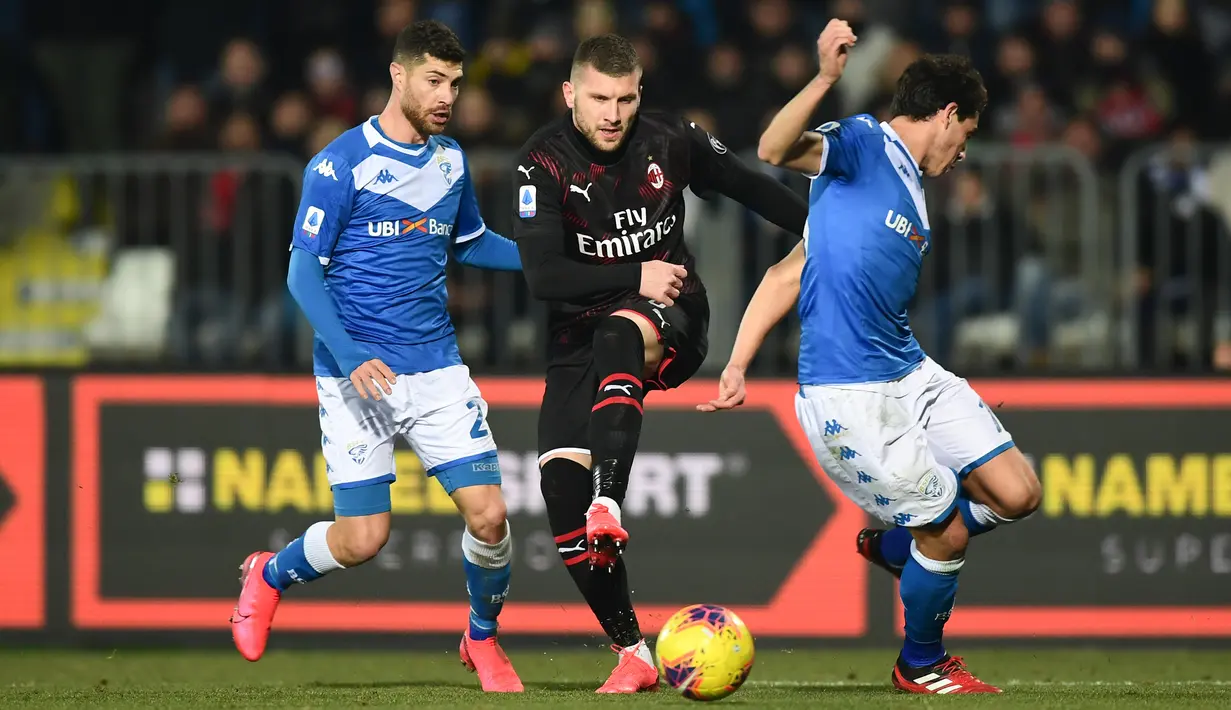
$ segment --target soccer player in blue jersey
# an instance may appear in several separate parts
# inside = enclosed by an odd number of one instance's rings
[[[464,53],[456,34],[439,22],[421,20],[399,33],[390,66],[393,90],[384,111],[340,136],[309,162],[293,236],[287,286],[316,330],[314,360],[323,451],[334,498],[335,520],[318,522],[278,553],[253,552],[242,566],[242,591],[232,619],[233,638],[242,655],[253,662],[262,656],[281,593],[294,583],[306,583],[373,558],[387,541],[390,529],[394,438],[400,434],[454,501],[465,521],[462,549],[471,616],[460,647],[462,662],[478,672],[484,691],[520,692],[524,687],[496,640],[497,619],[509,588],[511,544],[495,443],[485,420],[488,408],[461,359],[448,313],[445,268],[449,255],[465,264],[488,269],[520,270],[520,259],[514,243],[487,229],[479,212],[465,155],[454,140],[442,136],[458,93]]]
[[[766,161],[802,172],[812,179],[804,240],[766,275],[746,310],[729,364],[721,376],[718,398],[697,407],[712,412],[738,406],[745,398],[744,372],[766,335],[798,299],[801,334],[796,412],[823,470],[853,501],[890,528],[862,530],[856,544],[863,557],[900,577],[900,591],[905,610],[905,642],[891,675],[895,687],[908,692],[930,694],[1001,692],[968,672],[960,658],[947,654],[941,636],[954,605],[958,579],[969,538],[1031,514],[1039,505],[1040,487],[1036,476],[1007,431],[967,383],[926,357],[908,325],[907,310],[932,239],[922,181],[948,171],[964,156],[965,146],[987,102],[983,81],[965,57],[927,55],[910,65],[899,80],[887,123],[862,114],[805,130],[821,99],[840,77],[856,38],[845,21],[833,20],[817,40],[821,68],[817,77],[777,114],[760,139],[759,156]]]

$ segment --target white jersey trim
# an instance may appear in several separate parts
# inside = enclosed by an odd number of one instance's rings
[[[457,237],[454,241],[455,244],[461,244],[472,240],[482,235],[487,230],[485,223],[481,222],[478,228],[469,233]]]

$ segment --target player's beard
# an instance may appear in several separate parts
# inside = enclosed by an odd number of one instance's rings
[[[451,115],[451,107],[441,106],[435,109],[431,109],[412,102],[409,96],[404,96],[400,106],[403,115],[418,134],[426,137],[442,133],[447,125],[448,119]],[[443,121],[433,120],[434,115],[443,117]]]
[[[628,135],[628,127],[631,122],[623,122],[618,127],[619,133],[614,142],[605,136],[601,129],[608,126],[596,126],[588,124],[584,119],[575,113],[579,131],[584,135],[594,148],[600,151],[611,152],[619,149]]]

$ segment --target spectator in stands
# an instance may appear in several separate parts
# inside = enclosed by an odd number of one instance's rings
[[[1172,100],[1171,89],[1136,55],[1131,52],[1125,39],[1117,33],[1104,28],[1095,32],[1090,43],[1092,61],[1075,97],[1078,110],[1096,115],[1102,131],[1112,140],[1111,153],[1115,165],[1137,143],[1161,136]]]
[[[269,132],[270,138],[269,149],[291,155],[306,161],[311,156],[305,153],[307,136],[312,126],[313,118],[312,107],[305,94],[299,91],[292,91],[284,94],[278,98],[274,104],[270,120]]]
[[[1210,367],[1215,349],[1215,325],[1220,279],[1224,288],[1231,271],[1231,239],[1226,222],[1211,208],[1212,196],[1204,157],[1200,155],[1193,130],[1181,126],[1171,133],[1168,149],[1156,157],[1140,181],[1136,213],[1139,362],[1148,367],[1167,368]]]
[[[236,111],[243,111],[261,119],[267,115],[268,92],[264,82],[266,71],[265,63],[260,50],[252,40],[245,38],[236,38],[227,43],[222,52],[218,72],[207,86],[207,97],[210,105],[211,119],[217,124]]]
[[[931,302],[921,302],[922,319],[934,325],[933,343],[929,345],[939,360],[948,359],[952,352],[956,327],[962,319],[976,315],[1016,312],[1022,336],[1021,341],[1026,359],[1038,358],[1047,346],[1049,311],[1045,275],[1041,262],[1041,244],[1026,222],[988,189],[984,176],[974,169],[966,168],[956,173],[949,200],[934,218],[933,232],[944,236],[943,252],[936,255],[931,265],[933,288]]]
[[[174,90],[166,102],[163,122],[161,130],[151,146],[154,150],[182,152],[195,151],[203,151],[214,147],[214,138],[209,131],[208,118],[208,107],[202,92],[195,85],[184,85]]]
[[[347,81],[345,62],[339,52],[332,48],[323,48],[315,51],[308,58],[305,69],[308,91],[317,115],[336,118],[349,126],[357,122],[357,115],[358,102]],[[383,66],[388,66],[387,60]]]
[[[1191,17],[1185,0],[1155,0],[1150,24],[1142,46],[1164,81],[1171,87],[1174,97],[1176,118],[1190,125],[1205,125],[1204,114],[1210,88],[1215,83],[1214,62],[1201,37],[1191,23]]]

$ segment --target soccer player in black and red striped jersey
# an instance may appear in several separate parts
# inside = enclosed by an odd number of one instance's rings
[[[542,489],[556,542],[571,575],[620,654],[620,663],[600,692],[631,693],[656,686],[659,678],[632,609],[625,570],[620,557],[629,539],[620,514],[640,433],[645,392],[678,387],[696,372],[706,357],[709,307],[704,286],[684,239],[685,187],[704,197],[717,192],[741,202],[782,228],[801,235],[808,211],[804,200],[778,181],[741,161],[713,136],[685,119],[659,112],[641,112],[641,66],[631,42],[614,34],[590,38],[579,46],[563,93],[570,112],[536,132],[522,149],[514,177],[518,190],[514,234],[532,295],[550,303],[549,363],[539,422],[539,445]]]

